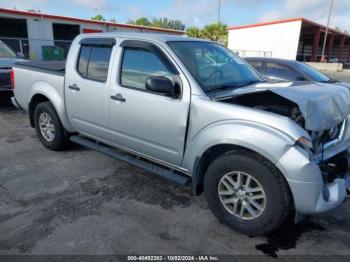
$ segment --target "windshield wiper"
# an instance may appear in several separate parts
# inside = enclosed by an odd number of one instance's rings
[[[252,80],[248,81],[242,81],[233,83],[225,84],[213,87],[208,90],[210,92],[214,91],[223,90],[239,88],[244,87],[258,83],[267,82],[264,80]]]
[[[340,82],[340,81],[333,79],[328,79],[330,80],[320,81],[323,83],[335,83]]]

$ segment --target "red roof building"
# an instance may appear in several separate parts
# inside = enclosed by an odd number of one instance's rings
[[[20,52],[33,59],[42,59],[42,46],[51,46],[53,45],[63,47],[66,53],[71,43],[75,36],[81,33],[110,32],[126,32],[124,31],[137,32],[164,33],[169,34],[184,35],[183,31],[125,24],[72,17],[62,16],[11,9],[0,8],[0,39],[11,47],[17,52]]]

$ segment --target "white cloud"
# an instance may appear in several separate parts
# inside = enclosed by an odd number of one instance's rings
[[[189,25],[202,26],[206,24],[216,22],[218,19],[218,14],[219,0],[173,0],[170,6],[166,9],[161,11],[157,16],[164,16],[178,19],[182,20],[185,24]],[[267,1],[255,0],[221,0],[221,12],[223,15],[225,9],[229,8],[231,9],[237,7],[237,10],[247,9],[244,11],[248,12],[254,8],[254,10],[261,8],[267,2],[273,3],[277,3],[281,0],[271,0]],[[225,23],[231,20],[232,17],[225,17],[221,15],[220,20]],[[232,16],[240,14],[233,14]]]
[[[31,9],[40,10],[45,13],[48,6],[54,7],[58,7],[67,6],[67,9],[81,8],[88,9],[88,10],[102,13],[106,11],[112,12],[111,11],[115,10],[113,5],[107,0],[24,0],[1,0],[0,7],[9,8],[15,8],[19,10],[26,10]]]
[[[191,24],[199,26],[211,20],[212,21],[216,19],[218,12],[218,5],[211,0],[192,1],[180,0],[174,0],[170,6],[167,9],[163,10],[158,14],[159,16],[170,17],[174,19],[178,19],[182,20],[186,24]]]
[[[42,9],[43,5],[49,2],[49,0],[25,0],[27,1],[19,0],[4,0],[0,5],[1,7],[8,8],[14,8],[14,7],[20,10],[37,9],[35,10]]]
[[[71,0],[68,2],[72,2],[75,4],[79,5],[79,6],[88,8],[93,9],[99,10],[99,11],[108,9],[109,5],[107,0]]]

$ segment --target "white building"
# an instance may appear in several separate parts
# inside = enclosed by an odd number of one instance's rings
[[[292,18],[294,19],[281,20],[241,26],[229,27],[228,47],[243,57],[265,56],[272,57],[314,62],[321,60],[322,47],[325,35],[326,27],[306,19],[302,18]],[[350,35],[331,29],[328,32],[325,56],[329,59],[349,60],[350,56]]]
[[[185,32],[175,30],[140,26],[93,20],[71,17],[61,16],[8,9],[0,8],[0,40],[6,43],[13,48],[16,52],[20,52],[33,59],[42,59],[42,46],[58,46],[63,48],[66,54],[71,43],[75,36],[81,33],[106,32],[120,31],[121,32],[130,31],[175,34],[181,35]]]

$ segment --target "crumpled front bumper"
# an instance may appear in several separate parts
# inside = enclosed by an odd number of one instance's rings
[[[293,198],[296,211],[304,215],[324,212],[335,208],[343,203],[348,196],[347,186],[350,184],[350,176],[349,169],[344,178],[337,178],[331,183],[324,183],[321,170],[317,163],[309,160],[309,157],[307,152],[297,146],[293,146],[286,152],[276,165],[282,172],[285,176],[290,187]]]

